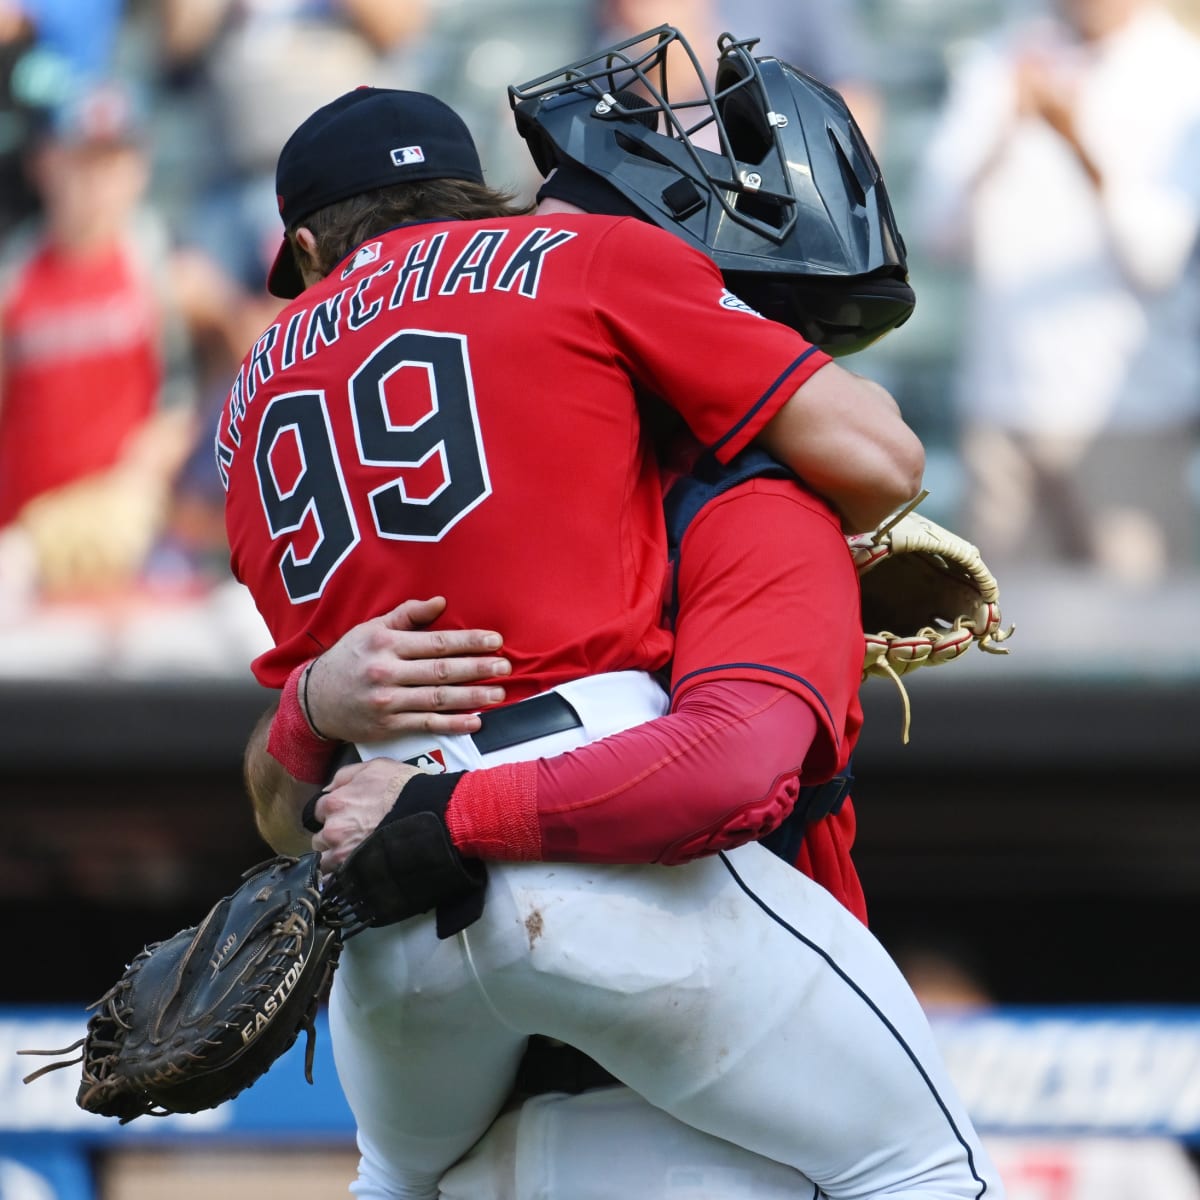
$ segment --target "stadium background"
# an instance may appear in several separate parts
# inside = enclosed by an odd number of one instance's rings
[[[867,725],[856,767],[860,832],[857,855],[877,933],[898,955],[935,948],[967,967],[1001,1008],[1032,1005],[1085,1018],[1099,1005],[1152,1012],[1186,1030],[1200,998],[1191,931],[1200,926],[1200,811],[1195,803],[1200,657],[1194,642],[1200,587],[1194,568],[1146,586],[1125,588],[1070,572],[1036,569],[1000,579],[1004,614],[1017,628],[1008,658],[972,654],[950,669],[909,677],[913,721],[910,745],[901,745],[901,699],[882,681],[864,689]],[[60,1016],[97,997],[140,945],[191,923],[266,850],[254,832],[240,779],[241,746],[264,702],[245,668],[262,633],[227,585],[197,604],[86,616],[66,609],[0,624],[0,883],[7,937],[0,1003],[23,1020],[50,1006]],[[504,84],[536,74],[589,48],[591,7],[578,0],[444,0],[434,5],[431,32],[406,65],[424,86],[460,107],[478,134],[490,178],[530,184],[503,98]],[[887,125],[880,153],[902,226],[915,156],[941,96],[948,55],[1014,9],[1000,0],[859,0]],[[919,310],[905,330],[865,355],[858,368],[888,384],[929,448],[930,516],[947,519],[962,481],[952,442],[949,390],[963,280],[912,261]],[[98,1164],[107,1200],[182,1191],[186,1167],[100,1145],[99,1157],[63,1158],[74,1133],[38,1133],[10,1055],[0,1074],[0,1154],[37,1151],[60,1196],[84,1195],[90,1184],[70,1175]],[[155,134],[154,200],[169,213],[180,211],[200,143],[195,113],[179,98],[155,93],[155,4],[143,0],[126,4],[114,23],[113,62],[148,90]],[[320,1179],[320,1164],[344,1154],[345,1129],[333,1131],[330,1154],[314,1134],[315,1158],[251,1156],[223,1187],[228,1196],[300,1195],[285,1179]],[[42,1200],[32,1184],[0,1173],[0,1198]],[[237,1139],[239,1150],[277,1137],[251,1130]]]

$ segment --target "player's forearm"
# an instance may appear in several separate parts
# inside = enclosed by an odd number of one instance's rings
[[[847,533],[869,531],[919,492],[925,464],[924,449],[918,437],[905,422],[893,397],[883,387],[830,362],[806,381],[759,434],[759,442],[837,510]]]
[[[268,751],[267,746],[275,705],[263,714],[251,735],[244,754],[243,769],[245,784],[252,806],[256,826],[261,836],[276,853],[300,855],[311,850],[311,834],[301,825],[301,814],[305,804],[314,791],[314,785],[294,779]]]

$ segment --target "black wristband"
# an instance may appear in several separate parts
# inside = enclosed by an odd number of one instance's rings
[[[482,861],[464,858],[452,844],[444,822],[437,814],[426,811],[407,815],[376,828],[333,875],[324,892],[325,900],[350,931],[387,925],[437,908],[437,933],[440,938],[451,936],[479,918],[482,913],[487,880],[487,868]]]
[[[456,785],[465,772],[458,772],[437,774],[419,773],[406,781],[391,809],[380,821],[382,825],[419,812],[431,812],[444,821],[445,813]]]

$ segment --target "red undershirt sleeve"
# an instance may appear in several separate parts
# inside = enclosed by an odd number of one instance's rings
[[[816,731],[816,719],[808,703],[790,691],[760,682],[718,680],[693,686],[669,715],[555,757],[467,772],[456,785],[445,815],[455,845],[466,855],[491,859],[672,864],[763,837],[790,813],[800,786],[799,771]]]

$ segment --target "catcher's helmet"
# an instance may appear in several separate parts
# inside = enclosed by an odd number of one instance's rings
[[[737,40],[725,32],[718,40],[719,61],[711,86],[690,46],[677,28],[663,25],[508,91],[517,126],[543,176],[560,166],[575,176],[582,171],[612,189],[643,218],[676,233],[714,259],[732,292],[764,315],[787,324],[832,354],[848,354],[868,345],[909,318],[916,300],[907,279],[905,250],[876,160],[840,94],[778,59],[750,54],[758,39]],[[672,63],[685,53],[702,94],[699,99],[672,102],[667,95],[667,56],[673,47]]]

